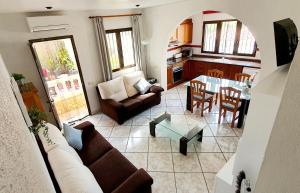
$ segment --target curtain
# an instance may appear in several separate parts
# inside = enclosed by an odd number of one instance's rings
[[[106,35],[106,33],[103,24],[103,19],[100,17],[96,17],[98,18],[93,18],[93,21],[96,33],[96,37],[98,46],[99,57],[100,65],[101,67],[104,80],[107,81],[112,79],[112,73],[110,61],[109,56],[109,52],[107,44]]]
[[[133,39],[134,59],[135,57],[136,66],[137,70],[141,70],[143,71],[144,62],[144,58],[142,48],[141,40],[140,23],[140,16],[136,16],[138,15],[134,16],[131,16],[132,29]],[[146,76],[145,72],[144,73]]]

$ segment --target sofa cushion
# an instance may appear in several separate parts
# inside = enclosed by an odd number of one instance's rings
[[[60,189],[62,193],[101,193],[103,192],[90,170],[71,156],[69,153],[59,148],[56,148],[48,153],[48,157],[52,170],[59,185]]]
[[[119,102],[127,98],[129,98],[128,97],[123,80],[123,77],[118,77],[118,78],[105,82],[98,84],[98,88],[102,99],[112,99]]]
[[[114,190],[128,178],[132,174],[138,169],[122,155],[118,150],[114,149],[112,149],[94,163],[90,166],[89,167],[89,168],[94,175],[97,181],[105,193],[111,192]]]
[[[134,86],[139,92],[141,94],[145,94],[150,89],[152,85],[147,81],[146,82],[145,78],[141,78]]]
[[[142,95],[138,95],[134,98],[141,101],[145,104],[149,103],[155,100],[156,98],[155,93],[149,93]]]
[[[40,139],[44,148],[45,152],[47,153],[52,149],[56,147],[56,145],[67,146],[69,146],[68,143],[65,138],[62,134],[60,130],[55,126],[49,123],[46,124],[46,125],[48,128],[48,137],[51,141],[51,143],[49,143],[47,139],[44,135],[44,133],[45,129],[43,128],[40,129],[38,133]]]
[[[132,111],[131,112],[141,107],[142,103],[143,105],[142,101],[132,98],[129,98],[123,101],[121,101],[121,102],[126,110],[128,111]]]
[[[144,75],[142,71],[137,71],[130,73],[123,76],[124,80],[124,82],[126,90],[128,97],[131,97],[137,94],[138,94],[138,90],[133,86],[142,78],[144,78]]]

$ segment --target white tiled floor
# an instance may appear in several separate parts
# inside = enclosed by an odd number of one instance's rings
[[[214,105],[212,113],[206,112],[201,118],[199,109],[195,109],[193,114],[185,110],[186,98],[185,86],[181,85],[173,89],[164,92],[162,98],[162,103],[136,116],[120,126],[108,117],[102,114],[95,115],[84,119],[92,122],[100,133],[109,140],[109,142],[127,157],[137,168],[145,168],[154,179],[153,193],[213,193],[215,175],[218,171],[230,158],[236,150],[239,138],[244,130],[235,128],[231,129],[227,120],[230,120],[230,116],[222,120],[222,124],[217,124],[218,118],[218,107]],[[191,126],[199,122],[207,123],[208,126],[204,129],[204,135],[202,143],[196,142],[188,146],[188,155],[184,156],[179,153],[179,143],[166,137],[160,137],[159,132],[156,138],[151,137],[149,131],[149,121],[153,118],[161,114],[166,111],[179,118],[185,118],[187,124]]]

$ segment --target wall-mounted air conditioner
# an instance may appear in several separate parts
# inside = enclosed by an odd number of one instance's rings
[[[27,17],[27,22],[31,33],[32,32],[50,31],[55,30],[64,30],[69,28],[70,26],[64,16],[42,16],[40,17]]]

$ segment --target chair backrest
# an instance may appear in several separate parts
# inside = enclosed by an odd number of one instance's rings
[[[207,75],[212,77],[219,78],[223,78],[224,74],[224,72],[220,70],[216,69],[210,69],[212,70],[208,70]]]
[[[238,81],[242,82],[249,81],[251,77],[251,75],[244,73],[236,73],[235,76],[235,80]]]
[[[240,101],[241,91],[231,87],[220,87],[220,105],[223,105],[224,103],[233,105],[236,109],[238,106]]]
[[[204,83],[198,80],[193,80],[191,81],[190,82],[191,95],[192,97],[195,96],[200,96],[203,100],[205,97],[206,83]]]

